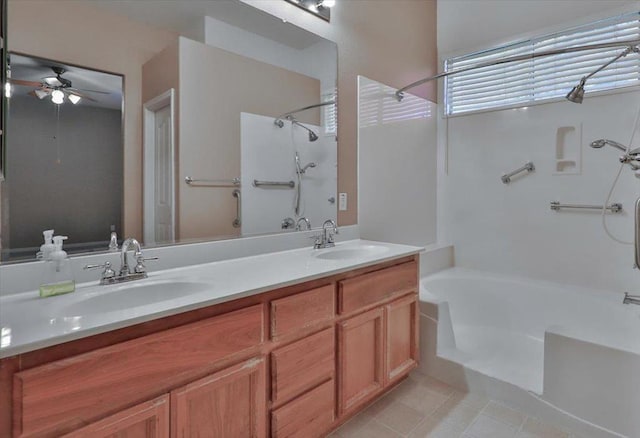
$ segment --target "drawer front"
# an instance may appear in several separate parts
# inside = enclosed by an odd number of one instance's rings
[[[277,339],[294,333],[309,326],[332,319],[335,313],[335,288],[333,284],[272,301],[271,304],[271,334],[272,338]]]
[[[272,438],[314,438],[323,437],[331,426],[335,418],[334,407],[335,402],[334,395],[335,391],[334,380],[331,379],[309,392],[278,409],[272,412],[271,418],[272,424]]]
[[[339,310],[341,314],[350,313],[390,298],[408,293],[417,291],[418,281],[418,267],[416,261],[406,263],[366,274],[339,282]]]
[[[263,342],[263,309],[260,304],[173,329],[143,337],[14,374],[14,436],[52,436],[78,428],[134,403],[151,398],[202,375],[203,371],[215,367],[215,362],[238,353],[255,349]]]
[[[275,350],[271,356],[272,388],[272,400],[274,404],[286,401],[317,385],[323,381],[334,376],[335,372],[335,344],[334,331],[333,327],[302,339],[282,348]]]

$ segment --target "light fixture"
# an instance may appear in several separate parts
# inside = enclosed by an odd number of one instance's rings
[[[337,0],[283,0],[289,3],[294,5],[303,10],[329,22],[331,13],[330,8],[334,7]]]
[[[41,100],[48,96],[50,93],[50,91],[46,89],[40,88],[36,89],[35,88],[34,92],[37,98]]]
[[[71,103],[75,105],[76,104],[81,100],[81,97],[75,94],[69,93],[67,97],[68,97],[69,101],[71,101]]]
[[[51,99],[54,104],[58,104],[59,105],[63,103],[65,94],[60,90],[57,90],[57,89],[52,91],[51,95]]]
[[[336,0],[319,0],[318,3],[318,7],[331,8],[335,6],[336,2]]]
[[[61,81],[55,76],[51,76],[43,78],[43,81],[48,85],[52,87],[58,87],[63,85]]]
[[[11,98],[12,91],[12,87],[10,83],[8,82],[6,82],[5,85],[5,90],[4,88],[5,93],[5,97],[7,98]]]

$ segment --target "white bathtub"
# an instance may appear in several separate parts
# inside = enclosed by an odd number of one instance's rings
[[[423,334],[424,339],[438,339],[434,358],[422,357],[429,372],[450,381],[456,375],[468,380],[471,373],[509,384],[506,388],[524,391],[546,407],[557,409],[556,418],[569,417],[562,425],[582,424],[580,432],[598,436],[619,436],[640,437],[640,306],[622,304],[622,293],[614,293],[459,268],[452,268],[423,278],[420,291]],[[450,364],[462,366],[463,373],[451,373]],[[428,333],[430,324],[435,325],[438,334]],[[447,361],[444,365],[433,366],[439,360]]]

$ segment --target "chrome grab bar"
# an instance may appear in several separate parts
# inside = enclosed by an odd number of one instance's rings
[[[234,228],[239,228],[241,225],[241,193],[239,189],[235,189],[232,193],[232,196],[236,198],[237,200],[236,217],[233,221],[232,223]]]
[[[190,176],[186,176],[184,179],[186,184],[191,186],[195,184],[201,183],[216,187],[236,187],[240,185],[241,181],[239,177],[234,178],[230,179],[196,179]]]
[[[578,209],[597,210],[602,211],[604,206],[598,205],[589,205],[567,204],[562,204],[557,201],[551,201],[550,204],[550,209],[555,211],[559,211],[561,209]],[[622,203],[614,203],[604,208],[613,213],[618,213],[622,212],[623,208]]]
[[[516,175],[524,171],[531,172],[535,171],[535,167],[532,161],[526,163],[521,167],[513,171],[508,173],[501,176],[501,180],[504,184],[508,184],[511,182],[511,178]]]
[[[634,250],[635,256],[635,267],[640,269],[640,198],[637,198],[635,205],[635,227],[634,240],[635,252]]]
[[[294,188],[295,186],[295,182],[293,181],[265,181],[255,180],[254,178],[253,183],[254,187],[268,186],[279,187],[283,187]]]

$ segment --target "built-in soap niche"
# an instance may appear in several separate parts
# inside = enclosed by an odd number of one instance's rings
[[[564,126],[558,127],[556,132],[555,155],[554,175],[578,175],[581,173],[582,137],[582,123],[574,126]]]

